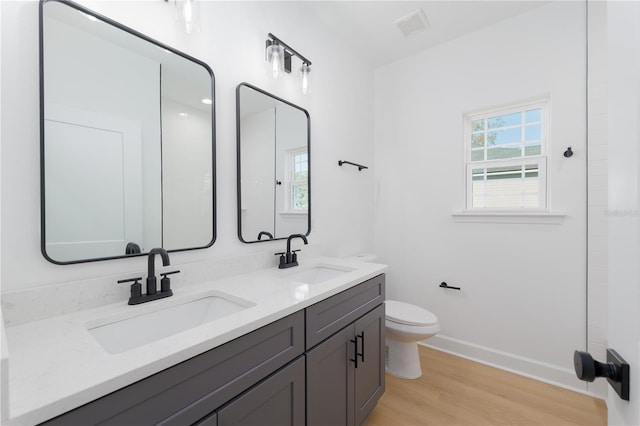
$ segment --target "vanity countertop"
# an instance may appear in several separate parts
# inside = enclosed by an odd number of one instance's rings
[[[9,357],[10,424],[35,424],[52,418],[250,332],[387,271],[385,265],[361,262],[355,260],[320,257],[306,261],[296,268],[280,270],[275,268],[208,282],[186,286],[174,285],[174,297],[130,307],[125,299],[120,303],[5,328]],[[115,319],[148,313],[212,295],[218,292],[256,304],[241,311],[124,352],[113,354],[107,353],[87,330],[90,324],[109,318],[110,323]],[[306,284],[289,277],[306,270],[322,266],[345,269],[346,273],[315,284]]]

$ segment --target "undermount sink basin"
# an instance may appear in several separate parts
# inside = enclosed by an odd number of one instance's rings
[[[224,317],[241,311],[255,305],[251,302],[218,296],[209,296],[156,311],[104,324],[87,327],[89,332],[108,353],[114,354],[119,353],[174,335],[192,328]]]
[[[337,277],[352,271],[348,269],[341,269],[337,267],[327,266],[316,266],[311,268],[298,272],[292,274],[288,276],[289,279],[309,284],[317,284]]]

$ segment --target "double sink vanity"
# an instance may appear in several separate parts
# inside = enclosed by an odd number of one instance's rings
[[[345,259],[319,257],[307,260],[296,268],[281,270],[276,268],[183,287],[172,297],[135,306],[119,303],[7,328],[6,335],[10,353],[10,403],[12,423],[21,424],[202,424],[361,424],[384,391],[384,265]]]

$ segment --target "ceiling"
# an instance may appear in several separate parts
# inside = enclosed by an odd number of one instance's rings
[[[375,67],[391,62],[480,29],[547,3],[546,1],[464,1],[451,0],[447,1],[310,1],[305,3],[318,18],[349,47],[366,61]],[[398,19],[422,7],[430,26],[425,30],[406,37],[394,23]]]

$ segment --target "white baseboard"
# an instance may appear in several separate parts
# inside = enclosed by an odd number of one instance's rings
[[[477,362],[560,387],[597,398],[602,399],[601,395],[594,394],[588,390],[586,382],[578,380],[573,369],[569,369],[513,354],[440,335],[436,335],[425,341],[419,343],[419,344]]]

